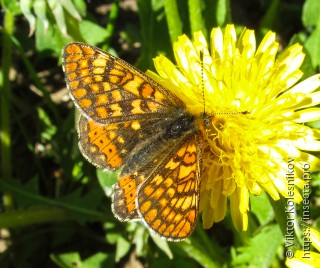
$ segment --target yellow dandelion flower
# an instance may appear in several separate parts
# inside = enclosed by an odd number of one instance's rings
[[[286,266],[290,268],[319,268],[320,266],[320,254],[315,252],[310,251],[309,247],[308,246],[308,250],[298,250],[294,253],[294,257],[292,258],[287,258],[286,262]],[[310,241],[314,248],[320,252],[320,233],[316,230],[312,228],[309,229],[310,237]]]
[[[205,146],[203,154],[203,172],[200,199],[200,206],[204,228],[210,228],[214,222],[220,221],[225,217],[228,198],[230,202],[230,210],[235,227],[239,230],[247,230],[250,194],[259,195],[264,190],[276,201],[280,196],[289,197],[288,167],[291,163],[294,172],[293,197],[295,202],[300,202],[302,198],[298,190],[303,187],[303,165],[308,164],[311,170],[320,168],[319,159],[304,151],[320,151],[320,131],[310,128],[302,123],[320,119],[320,108],[312,107],[320,103],[320,91],[314,92],[320,85],[320,75],[315,75],[297,84],[303,73],[299,70],[304,58],[301,45],[297,44],[290,47],[277,58],[279,45],[275,40],[275,33],[268,32],[257,48],[254,31],[245,29],[237,40],[234,25],[228,25],[223,35],[221,28],[214,28],[211,33],[210,50],[202,32],[194,33],[194,40],[190,41],[185,35],[181,36],[174,46],[176,65],[162,55],[154,59],[157,74],[149,71],[149,75],[177,95],[186,104],[188,111],[199,116],[205,109],[211,120],[211,126],[206,129]]]

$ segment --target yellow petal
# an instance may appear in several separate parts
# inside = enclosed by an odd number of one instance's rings
[[[234,25],[232,25],[228,24],[226,27],[224,37],[224,41],[223,60],[227,61],[227,60],[232,58],[235,52],[236,38],[236,34]]]
[[[223,35],[221,30],[218,26],[218,28],[213,28],[211,32],[210,41],[211,51],[211,55],[213,59],[214,62],[216,58],[220,58],[220,60],[223,56]]]
[[[297,250],[294,254],[294,258],[286,260],[286,265],[290,268],[318,268],[320,267],[319,262],[320,264],[320,254],[308,251],[306,252],[299,250]]]
[[[259,46],[256,53],[257,55],[262,54],[264,54],[266,50],[267,50],[271,47],[272,47],[276,44],[275,39],[275,33],[270,31],[264,36],[264,37]]]
[[[320,108],[310,108],[295,112],[295,116],[297,116],[297,119],[294,120],[294,122],[299,123],[311,122],[313,121],[320,120]]]
[[[254,31],[252,30],[245,29],[241,34],[238,41],[237,46],[239,49],[241,53],[242,57],[243,57],[248,60],[254,56],[256,49],[256,41],[254,33]]]
[[[302,51],[302,46],[298,44],[294,44],[294,45],[288,48],[285,52],[281,54],[279,58],[278,57],[279,66],[284,72],[289,73],[295,72],[295,71],[299,69],[299,68],[303,62],[305,56],[303,52]]]
[[[230,209],[233,223],[235,227],[238,231],[243,231],[247,230],[248,224],[248,217],[247,213],[242,213],[239,208],[240,200],[239,190],[236,190],[230,197]]]
[[[305,138],[301,138],[295,142],[295,146],[302,150],[313,151],[320,151],[320,141],[312,140]]]
[[[284,95],[289,95],[299,93],[308,94],[319,88],[320,84],[320,74],[319,74],[312,76],[292,87],[288,92],[284,93]]]
[[[306,260],[302,258],[303,254],[301,250],[300,252],[299,250],[295,252],[295,257],[291,259],[289,259],[287,258],[286,262],[286,266],[290,268],[316,268],[313,263],[310,263],[310,260]]]

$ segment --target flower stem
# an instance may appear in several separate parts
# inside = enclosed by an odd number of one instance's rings
[[[2,176],[5,178],[10,178],[12,174],[11,157],[11,147],[10,124],[10,94],[11,89],[9,77],[9,72],[11,65],[11,54],[12,48],[11,35],[13,34],[14,26],[14,16],[8,8],[5,11],[3,37],[2,64],[2,71],[0,79],[1,99],[1,159],[1,164]]]
[[[0,74],[0,111],[1,115],[0,120],[0,141],[1,139],[0,148],[0,154],[1,164],[0,168],[2,177],[7,178],[5,179],[11,178],[12,174],[11,155],[11,139],[10,118],[11,88],[9,76],[9,73],[11,65],[11,57],[12,47],[11,36],[13,35],[14,27],[14,14],[9,10],[11,9],[6,9],[4,18],[3,39],[3,43],[2,58],[1,67],[2,71]],[[3,203],[5,208],[11,208],[13,202],[12,197],[8,192],[4,192],[2,197],[3,199]]]
[[[169,30],[170,39],[172,44],[177,41],[178,37],[182,34],[182,24],[179,13],[178,5],[176,0],[165,0],[164,3],[165,10],[167,22]]]
[[[189,15],[189,19],[191,28],[191,32],[192,34],[196,32],[201,30],[205,37],[207,38],[207,31],[205,25],[204,17],[202,13],[202,5],[204,4],[203,1],[199,0],[189,0],[188,3]]]
[[[118,16],[119,8],[119,0],[114,0],[111,6],[111,9],[109,14],[108,23],[106,27],[106,32],[107,30],[108,35],[107,39],[103,47],[104,50],[108,51],[108,50],[110,46],[111,38],[112,38],[115,26],[115,23]]]
[[[8,211],[0,214],[0,228],[11,228],[15,227],[28,225],[33,224],[48,222],[60,221],[73,220],[72,214],[67,210],[62,208],[54,207],[46,208],[41,208],[26,210],[12,211]]]

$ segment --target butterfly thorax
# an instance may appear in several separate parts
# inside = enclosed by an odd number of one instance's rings
[[[143,166],[154,166],[155,162],[163,161],[161,157],[166,155],[183,141],[185,137],[195,135],[195,126],[196,118],[190,114],[181,109],[178,109],[176,115],[170,118],[163,118],[162,120],[158,120],[154,122],[150,122],[148,129],[154,129],[153,133],[148,137],[146,137],[145,141],[138,144],[135,147],[131,152],[127,159],[127,165],[123,169],[121,173],[122,175],[136,173],[141,167],[143,162]],[[143,168],[144,170],[148,170],[147,168]],[[151,173],[151,169],[147,172]]]
[[[195,117],[192,115],[183,111],[179,111],[181,112],[175,117],[166,120],[165,128],[163,130],[163,138],[168,139],[173,139],[178,138],[185,133],[192,131],[195,127]]]

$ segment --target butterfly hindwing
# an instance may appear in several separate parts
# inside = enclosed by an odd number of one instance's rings
[[[144,181],[139,188],[137,200],[138,212],[140,216],[149,228],[162,237],[175,241],[183,239],[192,233],[195,227],[199,208],[199,198],[201,171],[201,147],[199,137],[193,134],[188,137],[180,148],[157,170],[153,173],[151,177]]]
[[[142,175],[136,176],[131,174],[119,178],[118,182],[115,184],[114,189],[113,197],[112,208],[114,214],[119,220],[124,221],[135,221],[140,220],[136,205],[136,200],[138,188],[145,179]]]
[[[162,126],[160,126],[150,138],[140,142],[131,152],[127,159],[127,163],[124,166],[119,175],[119,180],[115,187],[113,198],[113,210],[116,216],[121,220],[126,221],[135,219],[136,221],[139,217],[137,210],[137,196],[141,185],[150,181],[153,176],[157,176],[158,173],[164,169],[168,162],[173,163],[170,159],[175,156],[175,161],[179,161],[176,154],[186,143],[191,137],[195,137],[195,133],[193,129],[194,122],[194,118],[182,112],[180,115],[176,115],[171,120],[171,122],[164,121]],[[190,160],[194,160],[198,161],[199,159],[190,158]],[[199,142],[197,138],[197,149],[199,146]],[[192,167],[198,167],[195,163]],[[187,148],[191,151],[191,146]],[[197,156],[201,155],[199,152]]]
[[[131,151],[141,143],[151,136],[156,127],[156,122],[149,120],[141,121],[134,120],[130,122],[111,124],[102,125],[94,121],[83,116],[80,116],[78,132],[79,132],[79,146],[82,153],[91,163],[100,168],[107,170],[116,170],[126,164],[128,156],[133,152]]]

